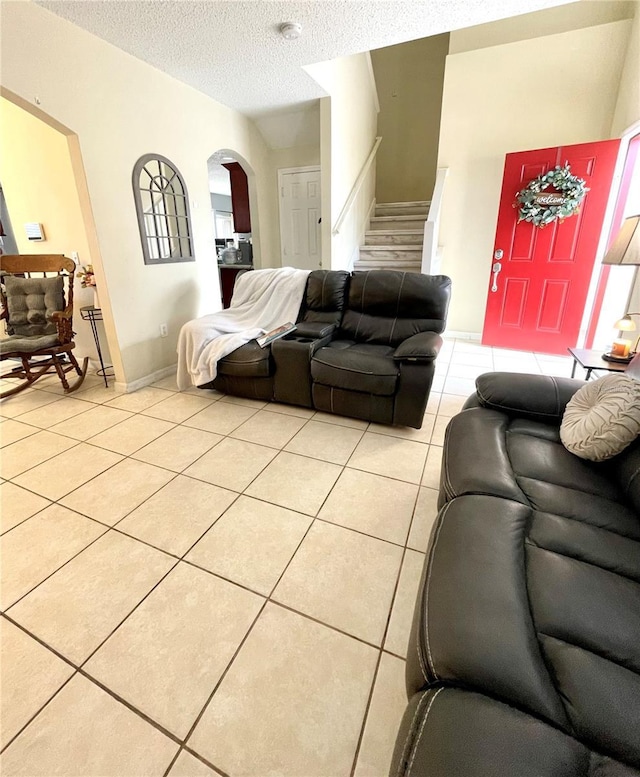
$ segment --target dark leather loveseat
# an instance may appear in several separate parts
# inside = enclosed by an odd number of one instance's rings
[[[394,777],[631,777],[640,775],[640,440],[608,462],[596,464],[570,454],[559,441],[559,427],[566,403],[583,382],[542,376],[490,373],[477,379],[477,394],[450,423],[445,437],[440,494],[440,511],[432,533],[417,601],[407,660],[408,707],[399,732],[390,774]]]
[[[319,270],[310,272],[295,331],[263,349],[253,340],[219,361],[217,379],[201,388],[214,388],[225,393],[269,401],[273,400],[385,424],[404,425],[420,428],[434,375],[435,361],[441,346],[452,282],[447,277],[379,270],[351,273]]]

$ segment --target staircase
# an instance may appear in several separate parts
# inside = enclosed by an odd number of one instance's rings
[[[421,273],[424,226],[430,205],[430,201],[415,201],[413,202],[381,203],[376,205],[375,214],[370,220],[369,230],[365,232],[365,244],[359,248],[359,258],[355,264],[354,270],[389,269]]]

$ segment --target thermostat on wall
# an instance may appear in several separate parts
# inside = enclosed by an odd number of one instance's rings
[[[32,222],[34,223],[26,223],[25,228],[26,234],[28,239],[34,241],[41,241],[45,240],[45,236],[43,227],[41,223]]]

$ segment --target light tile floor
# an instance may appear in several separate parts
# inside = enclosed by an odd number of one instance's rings
[[[220,774],[254,777],[385,777],[399,722],[405,707],[404,660],[416,592],[437,507],[440,462],[445,426],[474,388],[475,376],[494,369],[569,376],[572,364],[568,358],[487,348],[468,341],[447,341],[441,352],[422,430],[392,428],[306,410],[195,391],[178,393],[171,378],[129,395],[117,395],[92,377],[72,397],[63,397],[54,377],[0,404],[1,469],[2,639],[1,755],[3,775],[81,775],[85,777],[202,777]]]

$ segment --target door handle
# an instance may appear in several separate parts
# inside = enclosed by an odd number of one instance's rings
[[[495,262],[492,268],[493,278],[491,289],[494,293],[498,291],[497,278],[502,269],[502,264],[499,262]]]

